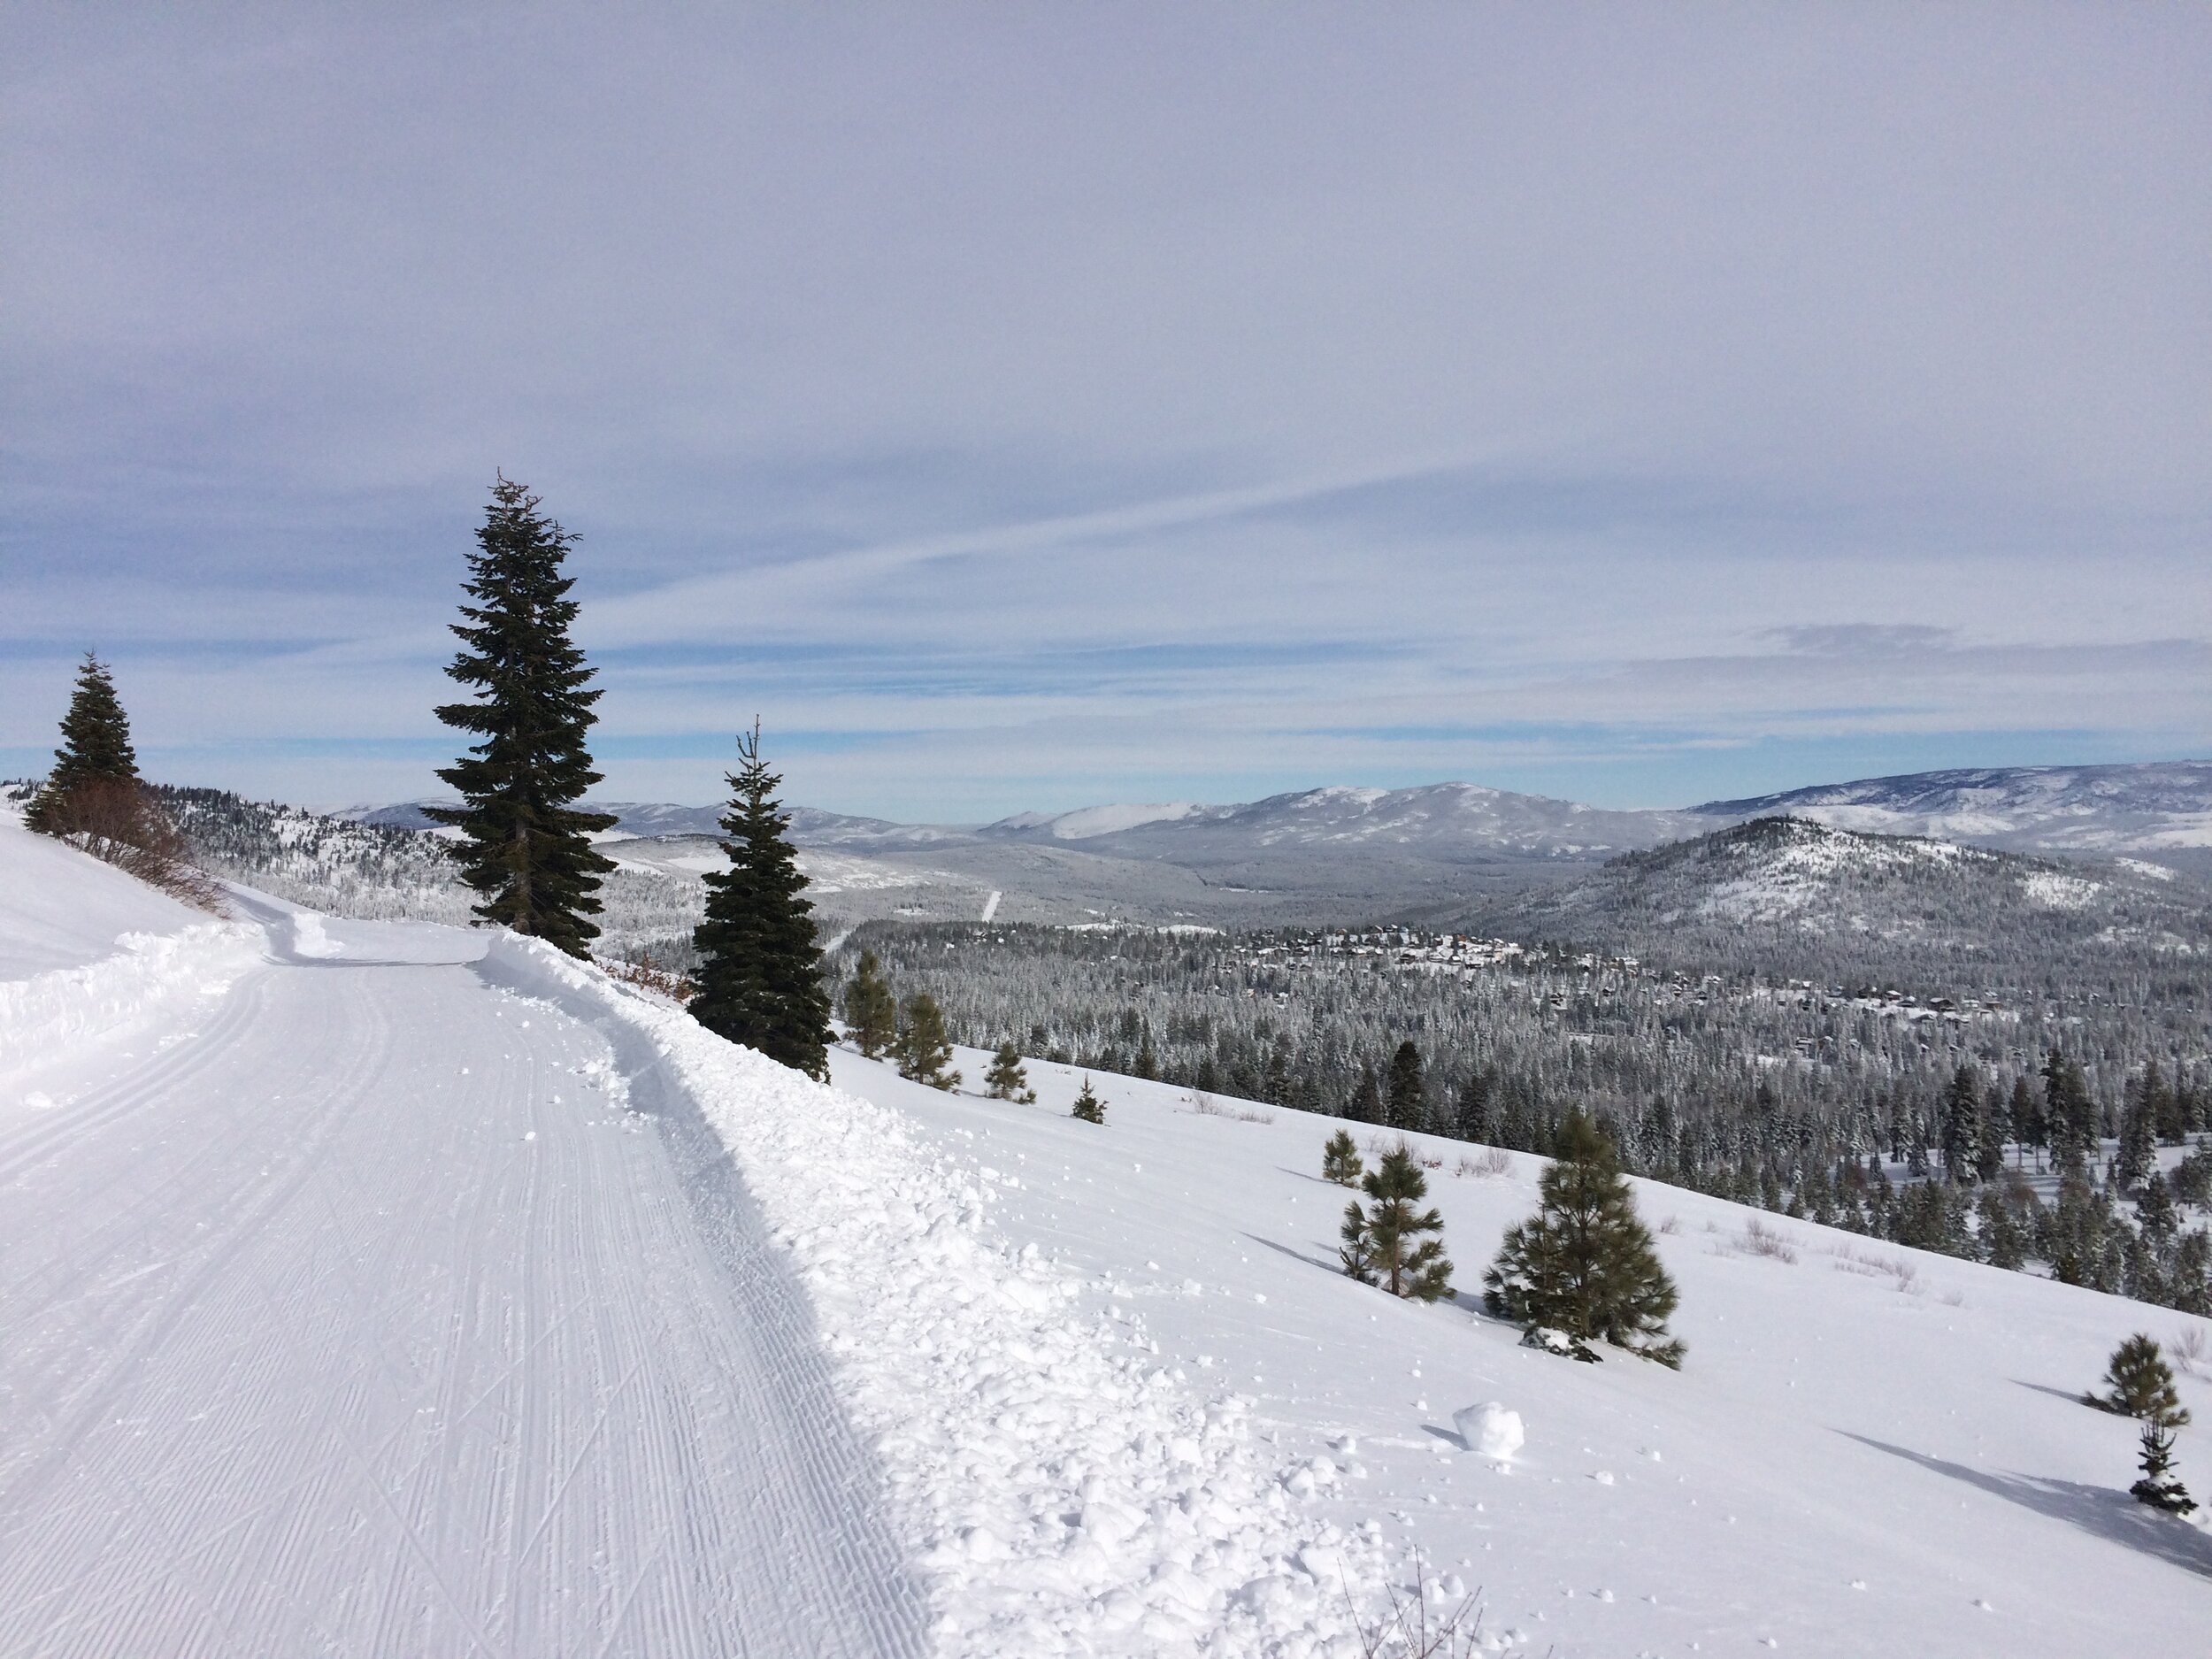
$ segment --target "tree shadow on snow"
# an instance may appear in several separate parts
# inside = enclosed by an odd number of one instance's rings
[[[2032,1391],[2044,1394],[2075,1406],[2089,1409],[2103,1409],[2094,1402],[2085,1398],[2080,1391],[2070,1391],[2018,1379],[2009,1379],[2016,1386]]]
[[[1249,1240],[1307,1264],[1322,1268],[1333,1273],[1342,1273],[1342,1264],[1339,1260],[1314,1256],[1294,1248],[1248,1233],[1242,1235]]]
[[[2122,1490],[2046,1478],[1999,1473],[1973,1469],[1840,1429],[1845,1437],[2126,1547],[2151,1555],[2200,1576],[2212,1577],[2212,1539],[2180,1520],[2151,1510]]]

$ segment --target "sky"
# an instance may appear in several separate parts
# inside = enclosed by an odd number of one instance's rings
[[[111,661],[150,776],[326,806],[430,794],[458,738],[435,721],[466,556],[496,472],[526,481],[574,535],[580,640],[599,669],[602,798],[709,802],[756,715],[789,801],[895,818],[962,822],[1114,800],[1243,800],[1300,787],[1464,780],[1610,806],[1668,805],[1934,766],[2147,760],[2212,755],[2212,10],[2004,4],[1575,6],[1216,4],[7,8],[0,30],[0,775],[42,770],[82,650]]]

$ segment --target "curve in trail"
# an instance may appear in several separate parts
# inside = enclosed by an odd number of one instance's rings
[[[451,933],[445,963],[392,961],[439,951],[386,930],[350,947],[389,962],[281,959],[245,977],[195,1040],[155,1055],[55,1111],[0,1120],[0,1652],[58,1655],[914,1655],[925,1651],[924,1608],[879,1515],[879,1473],[835,1403],[807,1304],[695,1105],[642,1056],[617,1056],[604,1033],[490,985],[467,963],[481,940]]]

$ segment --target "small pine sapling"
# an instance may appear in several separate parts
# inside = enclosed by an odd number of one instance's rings
[[[2187,1517],[2198,1508],[2171,1468],[2175,1424],[2155,1417],[2145,1423],[2140,1434],[2139,1465],[2142,1476],[2131,1488],[2131,1494],[2142,1503],[2169,1514]]]
[[[1367,1229],[1367,1217],[1360,1203],[1356,1200],[1348,1204],[1340,1233],[1340,1260],[1345,1273],[1363,1284],[1373,1285],[1376,1281]]]
[[[989,1097],[1033,1104],[1038,1097],[1029,1087],[1025,1066],[1011,1041],[1007,1039],[997,1047],[985,1079],[986,1090]]]
[[[874,951],[864,949],[844,997],[844,1015],[856,1044],[864,1057],[876,1059],[893,1046],[896,1033],[896,1007],[894,995]]]
[[[1685,1348],[1666,1333],[1666,1322],[1678,1303],[1678,1293],[1661,1263],[1650,1234],[1636,1214],[1633,1196],[1608,1139],[1578,1110],[1560,1126],[1555,1160],[1541,1177],[1538,1213],[1509,1229],[1497,1257],[1485,1274],[1486,1310],[1516,1323],[1539,1345],[1590,1358],[1586,1345],[1600,1340],[1672,1368],[1678,1368]]]
[[[953,1052],[945,1031],[941,1011],[930,994],[923,991],[910,999],[892,1048],[901,1076],[949,1093],[958,1087],[962,1074],[949,1069]]]
[[[1357,1187],[1364,1172],[1363,1162],[1348,1131],[1340,1129],[1324,1147],[1323,1175],[1325,1179],[1346,1187]]]
[[[1368,1283],[1378,1283],[1395,1296],[1432,1302],[1449,1294],[1452,1264],[1444,1256],[1440,1239],[1422,1235],[1441,1233],[1441,1215],[1433,1208],[1420,1211],[1414,1207],[1426,1195],[1425,1177],[1409,1148],[1402,1145],[1386,1153],[1379,1168],[1366,1174],[1361,1184],[1371,1202],[1364,1211],[1356,1201],[1348,1208],[1343,1232],[1347,1271]],[[1361,1256],[1363,1271],[1354,1271],[1355,1256]]]
[[[2181,1405],[2173,1373],[2157,1342],[2147,1334],[2139,1333],[2125,1340],[2113,1353],[2103,1380],[2108,1391],[2101,1396],[2091,1396],[2089,1402],[2113,1412],[2178,1428],[2187,1425],[2191,1415]]]
[[[1087,1074],[1072,1108],[1071,1116],[1091,1124],[1102,1125],[1105,1121],[1105,1104],[1094,1092],[1090,1079]]]

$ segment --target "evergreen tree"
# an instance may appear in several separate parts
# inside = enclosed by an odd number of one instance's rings
[[[895,1037],[896,1009],[894,995],[873,950],[864,949],[844,996],[844,1018],[860,1052],[866,1057],[875,1059],[890,1048]]]
[[[1973,1156],[1976,1179],[1985,1184],[1997,1181],[2003,1171],[2003,1148],[2009,1132],[2005,1096],[1993,1081],[1984,1099],[1978,1136]]]
[[[985,1079],[986,1092],[990,1097],[1033,1104],[1037,1098],[1033,1090],[1029,1087],[1023,1062],[1011,1040],[1006,1040],[998,1046]]]
[[[2140,1434],[2139,1465],[2142,1476],[2129,1490],[2138,1501],[2167,1513],[2186,1517],[2198,1508],[2177,1476],[2171,1472],[2174,1426],[2166,1421],[2146,1421]]]
[[[741,771],[726,778],[733,794],[719,821],[729,869],[707,872],[704,917],[693,933],[700,962],[690,1013],[705,1027],[817,1079],[826,1078],[830,1008],[806,886],[776,795],[780,780],[760,758],[758,727],[737,737]]]
[[[1363,1067],[1360,1081],[1345,1111],[1345,1117],[1355,1123],[1377,1124],[1383,1120],[1385,1110],[1381,1091],[1371,1068]]]
[[[908,1000],[891,1050],[901,1076],[949,1092],[957,1087],[962,1075],[948,1069],[953,1056],[940,1006],[927,992],[919,992]]]
[[[2037,1151],[2037,1169],[2039,1173],[2042,1167],[2042,1149],[2047,1142],[2047,1115],[2043,1103],[2038,1100],[2026,1078],[2021,1075],[2015,1079],[2008,1114],[2016,1147],[2023,1149],[2032,1148]]]
[[[1427,1116],[1426,1091],[1422,1058],[1416,1044],[1409,1039],[1401,1042],[1389,1063],[1387,1087],[1387,1120],[1392,1127],[1417,1131],[1425,1127]]]
[[[2055,1170],[2062,1177],[2091,1172],[2101,1136],[2096,1109],[2078,1065],[2061,1053],[2054,1052],[2047,1057],[2044,1071],[2046,1118]]]
[[[2024,1267],[2029,1239],[2002,1193],[1994,1187],[1984,1187],[1978,1202],[1980,1220],[1979,1240],[1982,1254],[1991,1265],[2016,1271]]]
[[[2181,1405],[2174,1376],[2157,1342],[2147,1334],[2138,1333],[2123,1341],[2112,1355],[2103,1380],[2108,1392],[2092,1402],[2109,1410],[2177,1428],[2188,1425],[2191,1414]]]
[[[2154,1062],[2147,1070],[2141,1085],[2130,1090],[2124,1115],[2116,1159],[2116,1179],[2122,1191],[2132,1191],[2140,1187],[2155,1168],[2157,1102],[2152,1092],[2160,1086]]]
[[[88,787],[103,784],[136,787],[140,781],[127,717],[120,703],[107,665],[88,651],[81,666],[72,696],[60,725],[61,743],[48,777],[26,809],[25,826],[47,834],[63,833],[64,803]]]
[[[1409,1148],[1402,1144],[1386,1154],[1379,1167],[1365,1175],[1361,1184],[1371,1202],[1365,1211],[1356,1201],[1348,1207],[1343,1232],[1346,1271],[1367,1283],[1379,1283],[1394,1296],[1432,1302],[1449,1293],[1452,1263],[1444,1257],[1440,1239],[1422,1236],[1441,1232],[1441,1216],[1433,1207],[1423,1212],[1414,1208],[1426,1194],[1425,1177]],[[1356,1258],[1363,1271],[1353,1271]]]
[[[457,853],[465,882],[484,896],[474,914],[583,957],[599,930],[588,918],[602,910],[595,891],[613,864],[593,848],[589,837],[615,823],[613,817],[576,810],[573,805],[602,776],[592,769],[585,741],[600,691],[586,688],[592,673],[569,634],[580,606],[566,596],[574,580],[560,572],[572,536],[537,511],[540,499],[502,475],[495,486],[464,589],[476,603],[461,607],[465,622],[452,626],[465,647],[446,672],[453,680],[478,688],[475,701],[437,708],[442,722],[482,738],[464,758],[436,774],[464,797],[461,808],[426,808],[428,817],[465,832]]]
[[[1090,1079],[1087,1074],[1072,1108],[1071,1116],[1092,1124],[1102,1125],[1105,1121],[1105,1104],[1094,1092]]]
[[[1159,1066],[1149,1028],[1148,1024],[1141,1030],[1141,1047],[1133,1065],[1133,1075],[1142,1080],[1156,1080],[1159,1076]]]
[[[1363,1174],[1363,1161],[1348,1130],[1339,1129],[1324,1147],[1323,1179],[1341,1186],[1356,1187]]]
[[[1575,1343],[1602,1340],[1671,1367],[1678,1367],[1685,1349],[1679,1340],[1668,1338],[1664,1325],[1678,1303],[1678,1293],[1659,1261],[1651,1236],[1636,1214],[1633,1197],[1611,1146],[1578,1109],[1560,1126],[1555,1160],[1540,1179],[1539,1211],[1509,1229],[1496,1260],[1485,1274],[1486,1309],[1530,1332],[1559,1331]]]
[[[1947,1179],[1954,1183],[1971,1181],[1976,1177],[1975,1162],[1982,1137],[1981,1114],[1982,1093],[1979,1079],[1971,1065],[1958,1065],[1944,1095],[1941,1139]]]
[[[1488,1073],[1479,1070],[1470,1073],[1459,1092],[1455,1104],[1454,1133],[1457,1138],[1479,1144],[1489,1144],[1493,1131],[1490,1100],[1492,1085]]]
[[[2053,1277],[2063,1283],[2116,1292],[2120,1283],[2120,1225],[2106,1193],[2093,1187],[2085,1177],[2077,1173],[2062,1179],[2057,1204],[2043,1216],[2039,1253],[2052,1264]]]

